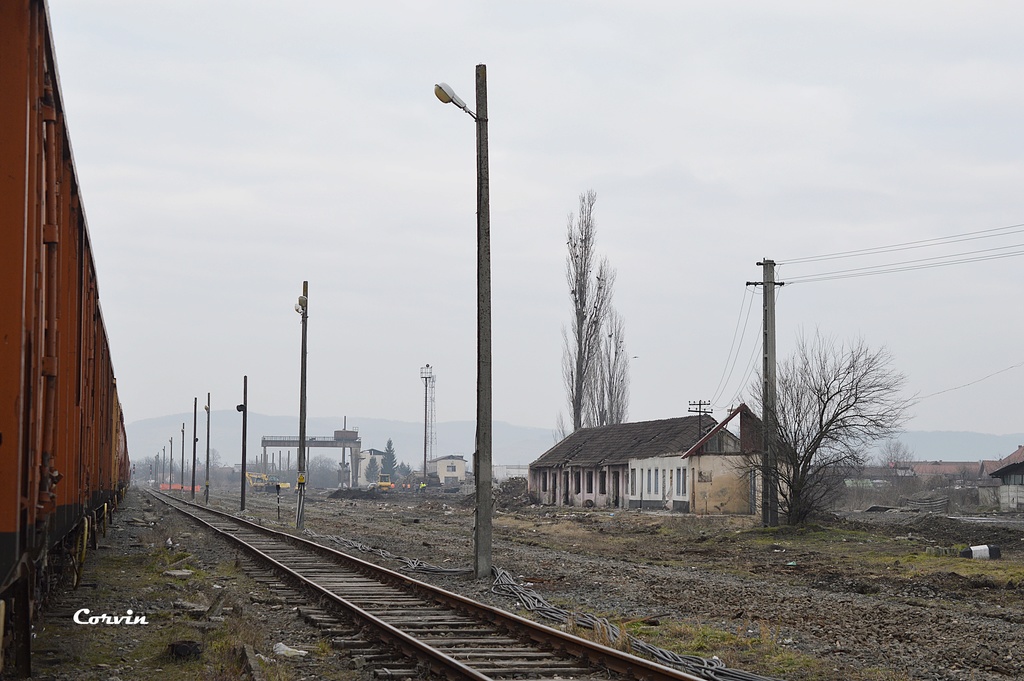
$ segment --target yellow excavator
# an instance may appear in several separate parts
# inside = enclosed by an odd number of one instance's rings
[[[290,483],[281,481],[278,475],[270,475],[262,473],[248,473],[247,471],[246,476],[248,483],[253,490],[259,492],[275,492],[279,484],[281,490],[287,490],[291,488]]]

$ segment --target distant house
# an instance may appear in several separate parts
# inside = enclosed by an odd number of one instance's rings
[[[916,477],[932,484],[942,482],[951,487],[962,487],[973,486],[982,476],[982,466],[980,461],[913,461],[908,464],[912,469]]]
[[[705,415],[579,429],[551,448],[529,466],[528,484],[531,494],[543,504],[562,506],[658,509],[706,513],[753,513],[756,507],[757,484],[744,467],[744,456],[760,452],[760,422],[745,405],[739,405],[720,423]],[[724,427],[739,415],[740,437]]]
[[[466,480],[466,459],[461,455],[447,455],[427,461],[427,475],[436,474],[441,485],[446,487],[457,486]]]
[[[1000,479],[999,496],[999,507],[1001,512],[1016,512],[1024,510],[1024,445],[1019,445],[1016,451],[1001,460],[991,469],[990,476]]]

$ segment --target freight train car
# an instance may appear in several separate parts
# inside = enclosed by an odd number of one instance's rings
[[[99,300],[97,277],[64,114],[45,0],[3,0],[0,4],[0,622],[4,651],[2,676],[28,676],[31,668],[31,629],[36,610],[50,587],[80,563],[94,527],[121,497],[129,481],[129,464],[123,419]]]

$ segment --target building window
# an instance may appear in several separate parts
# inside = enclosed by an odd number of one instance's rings
[[[702,470],[698,470],[698,482],[703,483],[713,483],[713,472],[710,470],[706,471]]]
[[[593,471],[586,471],[586,490],[587,494],[593,494]]]
[[[675,473],[676,483],[676,488],[675,492],[676,496],[683,496],[682,481],[682,468],[676,468]]]
[[[456,472],[456,466],[453,464],[451,464],[446,467],[447,472]]]
[[[607,471],[601,470],[599,473],[599,494],[603,495],[607,494]]]
[[[541,473],[541,492],[547,492],[548,486],[548,473],[549,472],[545,471]]]
[[[630,496],[636,496],[637,471],[634,467],[630,471]]]
[[[652,481],[653,469],[647,469],[647,483],[646,481],[647,488],[647,494],[652,494]]]
[[[574,474],[574,485],[575,493],[578,494],[581,492],[581,474],[578,470]]]

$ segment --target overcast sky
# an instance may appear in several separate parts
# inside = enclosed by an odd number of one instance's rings
[[[475,418],[475,128],[468,115],[435,99],[433,85],[446,80],[473,109],[475,64],[487,64],[492,218],[494,420],[553,429],[564,402],[561,331],[571,311],[564,271],[566,219],[586,189],[597,191],[598,249],[618,271],[614,303],[624,318],[632,371],[630,421],[685,416],[689,401],[714,399],[717,418],[748,386],[760,325],[759,260],[776,259],[782,281],[824,272],[988,249],[1005,256],[1024,240],[1022,233],[876,256],[796,264],[799,258],[966,234],[1024,223],[1024,5],[1014,2],[411,2],[49,0],[65,109],[98,269],[101,299],[127,421],[191,411],[193,396],[222,410],[241,401],[242,376],[248,373],[250,410],[279,416],[298,413],[300,322],[292,306],[309,280],[309,415],[423,419],[422,365],[435,367],[437,421]],[[1014,257],[893,274],[788,285],[777,296],[779,358],[791,353],[798,334],[816,332],[889,348],[912,393],[922,397],[992,377],[918,402],[907,429],[1020,433],[1024,324],[1020,296],[1024,259]]]

